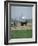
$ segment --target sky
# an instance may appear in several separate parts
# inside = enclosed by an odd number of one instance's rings
[[[18,6],[11,6],[11,18],[14,19],[20,20],[21,19],[31,19],[32,17],[32,7],[28,7]]]

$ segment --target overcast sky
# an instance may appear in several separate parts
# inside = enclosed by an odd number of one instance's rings
[[[11,6],[11,18],[20,20],[21,17],[24,17],[24,19],[31,19],[32,17],[32,7],[28,7],[18,6]]]

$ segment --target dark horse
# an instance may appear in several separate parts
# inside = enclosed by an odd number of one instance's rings
[[[23,24],[27,25],[27,21],[25,22],[21,22],[21,26],[25,25]]]

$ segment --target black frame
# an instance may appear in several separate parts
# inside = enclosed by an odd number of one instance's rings
[[[37,2],[34,2],[30,1],[32,2],[26,1],[4,1],[4,43],[5,45],[12,44],[26,44],[37,43]],[[35,33],[35,43],[34,41],[32,42],[22,42],[18,43],[20,42],[14,43],[8,43],[8,4],[9,2],[16,3],[31,3],[36,4],[35,12],[36,10],[35,15],[36,15],[35,24],[36,28],[34,29],[36,30]],[[5,28],[5,20],[6,19],[6,31]],[[6,14],[6,18],[5,18],[5,14]]]

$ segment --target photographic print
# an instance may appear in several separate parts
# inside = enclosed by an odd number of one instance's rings
[[[4,15],[8,15],[4,17],[7,19],[4,19],[8,21],[4,22],[8,25],[6,25],[6,29],[5,32],[6,30],[6,35],[5,36],[6,40],[5,43],[9,44],[7,43],[12,44],[10,43],[14,44],[25,43],[33,43],[37,42],[37,37],[36,39],[37,35],[36,32],[37,34],[37,32],[35,28],[36,27],[37,28],[35,24],[36,24],[36,20],[37,21],[35,17],[37,17],[37,12],[36,14],[37,8],[37,2],[28,2],[16,1],[11,1],[13,2],[9,1],[11,2],[8,1],[6,2],[4,3],[6,3],[6,7],[7,7],[5,11],[7,13]],[[6,37],[7,35],[7,39]]]
[[[25,6],[26,7],[20,6],[11,6],[11,28],[10,32],[11,38],[32,38],[32,7],[31,7],[27,6],[29,7]]]

